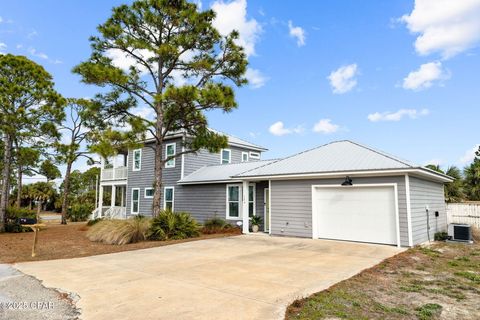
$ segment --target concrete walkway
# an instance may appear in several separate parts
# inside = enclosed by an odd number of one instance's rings
[[[16,268],[43,281],[43,285],[75,293],[80,297],[76,307],[81,309],[81,319],[282,319],[286,307],[293,300],[322,290],[367,268],[403,250],[395,247],[334,241],[260,236],[249,235],[198,241],[148,249],[73,259],[23,263],[15,264]]]

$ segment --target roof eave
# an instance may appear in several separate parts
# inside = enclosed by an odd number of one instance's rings
[[[400,175],[412,173],[434,180],[445,183],[452,182],[454,179],[448,176],[435,172],[430,172],[421,168],[401,168],[397,169],[388,169],[366,170],[337,171],[331,172],[304,173],[294,174],[261,175],[241,176],[232,176],[233,179],[248,180],[264,180],[299,179],[322,178],[328,178],[341,177],[346,175],[353,176],[373,176]]]

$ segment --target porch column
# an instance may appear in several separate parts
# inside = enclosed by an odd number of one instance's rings
[[[243,224],[242,227],[242,231],[245,235],[249,233],[249,208],[248,204],[249,188],[249,182],[247,181],[243,181],[242,184],[242,220]]]
[[[99,191],[99,198],[98,203],[99,217],[101,217],[103,213],[103,188],[105,188],[101,185],[100,184]]]
[[[111,195],[111,207],[114,207],[115,205],[116,189],[115,185],[112,185],[111,190],[112,188]]]

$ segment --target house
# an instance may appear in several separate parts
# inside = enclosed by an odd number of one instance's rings
[[[165,164],[162,206],[177,211],[187,211],[200,222],[217,215],[233,224],[241,225],[244,233],[249,233],[249,216],[258,215],[263,217],[262,231],[275,235],[368,242],[409,247],[433,239],[435,232],[446,230],[446,217],[444,195],[444,184],[453,181],[450,177],[371,148],[351,141],[336,141],[282,159],[272,160],[261,160],[261,154],[267,149],[228,135],[229,147],[215,154],[202,150],[196,154],[186,154]],[[147,144],[141,149],[131,150],[121,158],[120,166],[111,165],[102,171],[99,212],[110,214],[123,210],[123,218],[138,214],[150,215],[152,211],[153,183],[153,150]],[[165,146],[164,155],[172,155],[182,148],[180,137],[172,136]],[[105,208],[104,196],[107,192],[111,198],[110,205]]]

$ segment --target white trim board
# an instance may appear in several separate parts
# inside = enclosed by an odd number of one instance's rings
[[[319,237],[318,232],[318,221],[316,204],[314,195],[316,190],[320,188],[335,188],[339,189],[346,188],[357,188],[380,187],[393,187],[394,191],[395,220],[396,224],[396,242],[397,247],[401,247],[400,234],[399,208],[398,203],[398,188],[397,183],[379,183],[377,184],[361,184],[349,186],[327,185],[312,185],[311,188],[312,220],[312,239],[316,239]]]
[[[356,177],[384,176],[403,175],[409,173],[417,174],[424,177],[426,176],[432,179],[442,182],[449,182],[453,181],[452,179],[420,169],[394,169],[390,170],[373,170],[351,171],[334,172],[312,173],[287,174],[255,176],[232,176],[232,179],[249,180],[261,181],[262,180],[284,180],[301,179],[324,178],[339,178],[347,176],[347,175],[353,178]]]
[[[408,174],[405,174],[405,185],[406,201],[407,217],[408,237],[409,247],[413,246],[413,238],[412,221],[411,204],[410,183],[410,179]]]

